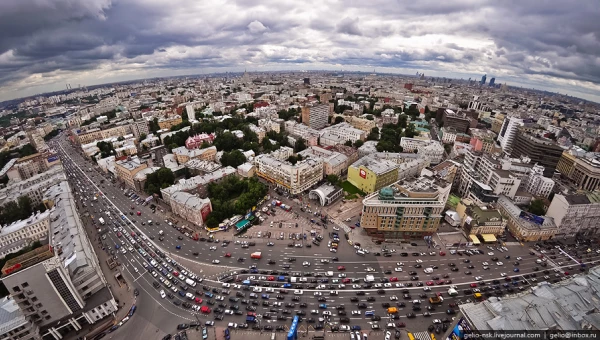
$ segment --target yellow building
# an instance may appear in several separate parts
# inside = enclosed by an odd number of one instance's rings
[[[397,181],[398,179],[398,164],[388,160],[383,160],[372,157],[366,156],[349,166],[348,171],[348,181],[363,192],[368,193],[374,192]]]
[[[169,117],[161,118],[157,121],[160,128],[161,129],[171,129],[171,127],[179,124],[182,123],[182,117],[179,115],[174,115]]]
[[[214,146],[202,149],[188,149],[183,146],[173,149],[172,152],[175,157],[178,164],[182,165],[193,159],[215,162],[217,152],[217,148]]]
[[[136,156],[132,157],[129,157],[126,159],[115,162],[115,168],[117,175],[118,179],[124,181],[129,187],[134,188],[134,183],[133,179],[138,172],[148,167],[146,162],[140,159]]]

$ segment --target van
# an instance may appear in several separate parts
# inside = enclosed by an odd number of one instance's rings
[[[196,282],[193,280],[188,278],[186,279],[185,280],[186,284],[192,287],[195,287],[196,286]]]
[[[365,252],[362,250],[357,250],[356,253],[357,254],[361,256],[365,256]]]

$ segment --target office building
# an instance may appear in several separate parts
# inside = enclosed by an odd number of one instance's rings
[[[563,152],[557,164],[556,170],[573,182],[577,187],[579,189],[589,191],[597,191],[600,187],[600,154],[596,153],[587,153],[582,149],[575,147],[571,149]]]
[[[464,330],[470,330],[474,337],[483,337],[491,331],[497,331],[502,333],[530,331],[522,334],[532,334],[536,331],[551,330],[567,332],[581,330],[594,334],[600,329],[597,312],[600,308],[600,267],[594,267],[586,274],[573,276],[557,283],[552,284],[539,278],[540,282],[525,292],[508,296],[498,297],[490,297],[482,301],[470,302],[458,305],[462,316],[458,321],[458,326]]]
[[[344,192],[343,188],[338,187],[330,184],[326,183],[309,192],[309,199],[313,199],[318,200],[321,206],[327,206],[334,202],[338,199],[343,196]]]
[[[384,239],[422,239],[427,236],[432,236],[438,229],[446,202],[450,193],[451,184],[435,177],[421,176],[422,177],[399,181],[383,188],[367,196],[363,201],[363,207],[361,219],[361,226],[369,236]]]
[[[319,157],[304,159],[293,165],[282,157],[272,154],[262,154],[255,157],[254,162],[256,170],[256,175],[264,179],[282,189],[292,194],[298,194],[305,191],[323,179],[324,166],[323,165],[323,159]]]
[[[489,82],[489,86],[492,87],[496,86],[495,85],[495,78],[491,78]]]
[[[484,75],[483,75],[480,82],[480,85],[485,85],[486,81],[486,77],[488,76]]]
[[[148,121],[144,119],[141,119],[131,122],[130,127],[131,132],[135,137],[136,139],[140,139],[142,135],[148,136],[150,133]]]
[[[325,104],[318,104],[320,105],[308,106],[302,107],[301,115],[303,124],[308,126],[313,129],[321,129],[328,125],[329,111],[329,105]]]
[[[554,197],[545,215],[553,218],[559,230],[558,237],[572,237],[578,235],[596,235],[600,230],[600,194],[596,193],[590,193],[586,194],[568,195],[556,194]]]
[[[502,150],[499,145],[496,144],[496,134],[493,132],[488,130],[474,129],[470,129],[471,138],[469,144],[473,147],[473,151],[480,151],[484,153],[491,154],[500,153]]]
[[[453,128],[459,133],[466,133],[470,127],[476,127],[477,122],[477,118],[474,119],[466,114],[466,112],[462,112],[457,113],[452,110],[448,109],[444,109],[442,112],[442,116],[443,126],[446,128]]]
[[[347,181],[365,193],[372,193],[397,181],[398,181],[398,164],[392,161],[371,156],[367,156],[360,159],[348,167]]]
[[[284,123],[285,131],[289,133],[290,135],[300,137],[306,141],[306,145],[313,146],[318,145],[319,131],[316,130],[303,124],[300,124],[294,121],[287,121]]]
[[[503,119],[502,126],[498,135],[498,141],[503,150],[507,153],[510,153],[514,141],[518,131],[519,127],[524,125],[524,120],[520,118],[513,116],[509,116]]]
[[[554,187],[555,183],[551,178],[544,177],[544,167],[535,164],[530,170],[529,174],[523,184],[525,185],[525,190],[529,193],[536,197],[548,198],[552,191]]]
[[[208,216],[212,211],[212,207],[210,199],[206,198],[201,198],[183,191],[179,191],[172,194],[170,200],[170,204],[173,214],[179,216],[185,220],[190,222],[199,227],[203,226]]]
[[[536,163],[544,167],[544,176],[551,178],[553,175],[559,160],[564,150],[557,143],[550,139],[526,133],[523,129],[519,129],[514,141],[510,154],[511,158],[518,158],[524,156],[528,157],[532,163]]]
[[[117,178],[131,188],[134,188],[134,178],[137,173],[138,172],[148,167],[146,161],[141,159],[136,156],[126,158],[115,162],[115,169]]]
[[[42,246],[7,261],[2,270],[1,279],[26,319],[39,327],[39,337],[46,339],[61,339],[72,331],[79,331],[117,311],[117,305],[106,283],[95,253],[76,210],[73,196],[67,182],[64,181],[48,189],[44,197],[44,203],[50,210],[50,223],[49,230]]]
[[[549,216],[536,216],[525,212],[520,208],[507,196],[501,195],[498,199],[497,208],[507,220],[508,229],[512,236],[521,242],[535,242],[552,239],[559,233],[559,229],[555,223],[553,218]]]
[[[440,142],[431,140],[424,140],[406,137],[402,137],[401,140],[400,145],[403,149],[403,151],[408,153],[412,152],[417,151],[418,154],[428,158],[432,164],[438,164],[442,162],[444,157],[444,148]]]

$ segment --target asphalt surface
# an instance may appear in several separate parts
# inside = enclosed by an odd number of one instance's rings
[[[114,253],[123,264],[122,271],[140,292],[139,300],[143,301],[137,313],[150,325],[155,325],[157,334],[173,333],[177,324],[198,321],[203,323],[215,319],[215,308],[232,311],[237,307],[244,315],[226,315],[216,325],[226,325],[231,322],[241,324],[245,322],[247,310],[256,308],[260,327],[290,326],[292,316],[298,311],[306,312],[299,331],[313,331],[321,323],[326,330],[339,325],[343,306],[349,321],[348,325],[369,329],[375,324],[384,329],[389,322],[404,323],[403,328],[415,332],[427,330],[433,319],[452,318],[447,312],[451,307],[474,299],[472,292],[464,291],[471,288],[482,289],[499,296],[524,289],[540,281],[565,279],[567,270],[571,275],[579,271],[579,260],[594,266],[600,259],[593,246],[589,254],[580,248],[583,259],[578,259],[573,252],[569,255],[553,248],[542,254],[526,245],[510,245],[508,251],[501,251],[496,244],[491,251],[485,244],[478,248],[485,253],[469,256],[452,255],[445,249],[446,256],[440,256],[439,251],[420,246],[407,249],[396,248],[391,257],[375,256],[373,250],[364,256],[357,255],[354,248],[347,243],[341,229],[338,253],[331,253],[326,245],[334,226],[330,223],[328,229],[319,228],[306,219],[311,215],[299,211],[299,205],[281,197],[283,201],[291,204],[300,216],[279,210],[257,229],[271,232],[271,238],[257,238],[257,232],[250,229],[245,238],[235,238],[229,233],[217,233],[215,237],[232,241],[229,245],[191,240],[160,220],[161,226],[140,225],[143,220],[160,221],[147,206],[137,205],[125,196],[122,191],[96,172],[91,162],[84,160],[67,141],[61,139],[61,147],[57,148],[73,188],[87,206],[80,211],[88,211],[96,219],[101,215],[110,226],[105,238],[105,251],[115,251],[115,245],[128,249],[126,253]],[[157,267],[180,272],[186,269],[169,259],[169,255],[174,258],[188,258],[185,262],[197,264],[195,273],[205,281],[186,291],[202,299],[200,305],[205,306],[210,301],[214,303],[209,314],[205,315],[183,307],[180,303],[191,301],[171,290],[172,297],[161,298],[159,290],[170,291],[159,279],[169,282],[156,270],[153,275],[145,269],[153,257],[160,263]],[[320,246],[305,247],[307,242],[293,241],[304,245],[300,248],[290,246],[289,233],[309,233],[313,228],[325,238]],[[444,297],[443,303],[431,307],[431,316],[423,316],[430,304],[425,300],[439,293]],[[251,280],[254,286],[262,286],[257,299],[249,299],[253,288],[241,286],[241,280]],[[294,284],[288,289],[281,288],[293,274],[306,278],[306,283]],[[392,320],[382,303],[398,307],[398,319]],[[545,269],[535,262],[540,255],[557,257],[548,260]],[[218,280],[228,274],[234,281],[227,289]],[[290,221],[290,225],[270,227],[270,220]],[[372,311],[382,319],[376,322],[365,316],[365,311]],[[258,251],[264,253],[261,260],[250,260],[250,253]],[[373,274],[375,279],[371,286],[364,286],[366,274]],[[412,311],[414,299],[423,300],[420,310]],[[450,297],[447,290],[455,285],[459,295]],[[255,246],[244,248],[235,242],[256,242]],[[134,248],[141,244],[147,249],[145,257]],[[92,208],[90,201],[97,192],[103,192]],[[277,277],[285,270],[286,282],[277,282]],[[158,230],[164,230],[164,241],[158,241]],[[256,266],[257,273],[245,273],[252,265]],[[130,216],[129,211],[141,211],[141,216]],[[435,268],[431,274],[424,273],[424,268]],[[294,289],[302,289],[302,295],[294,295]],[[354,280],[341,286],[343,278]],[[416,313],[416,318],[407,318],[407,313]],[[136,239],[125,237],[136,231]],[[206,289],[214,293],[213,297],[206,296]],[[282,231],[286,239],[276,240]],[[165,259],[157,255],[158,249],[164,253]],[[503,276],[521,279],[518,283]],[[483,262],[488,262],[489,269],[483,269]],[[228,301],[240,294],[239,301]],[[485,280],[486,285],[481,285],[478,276]],[[117,216],[125,214],[125,223]],[[309,323],[307,318],[315,318],[315,323]],[[327,272],[334,272],[332,277],[325,276]],[[535,273],[535,278],[522,276]],[[158,283],[159,289],[153,288],[153,282]],[[324,317],[323,312],[331,312],[330,316]],[[237,262],[240,257],[246,258],[244,262]],[[437,280],[452,280],[438,284]],[[267,292],[266,288],[273,288],[275,292]],[[112,211],[109,216],[104,213],[108,209]],[[269,265],[268,260],[273,260],[276,264]],[[344,266],[346,270],[338,270],[338,266]],[[517,257],[523,257],[516,266]],[[211,264],[215,260],[219,260],[220,264]],[[228,296],[222,290],[230,290]],[[145,325],[150,332],[153,327]],[[182,250],[174,249],[179,244]],[[421,253],[413,257],[412,252]],[[224,257],[229,252],[232,257]],[[276,320],[278,316],[286,320]]]

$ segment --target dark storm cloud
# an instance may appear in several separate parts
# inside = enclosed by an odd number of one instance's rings
[[[312,0],[300,3],[289,0],[225,0],[219,3],[182,0],[3,0],[0,4],[0,98],[5,84],[24,87],[31,75],[50,75],[44,79],[60,82],[61,73],[75,76],[81,71],[95,72],[100,66],[114,70],[129,70],[135,63],[136,77],[143,77],[145,71],[268,65],[274,69],[278,65],[298,64],[307,67],[316,62],[319,66],[336,65],[411,68],[432,72],[481,72],[534,77],[544,76],[558,84],[570,80],[600,84],[600,7],[597,0],[566,1],[478,0],[438,1],[373,0],[365,2],[327,2]]]

